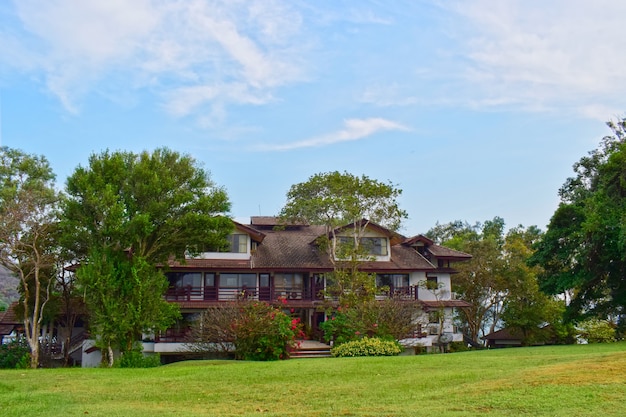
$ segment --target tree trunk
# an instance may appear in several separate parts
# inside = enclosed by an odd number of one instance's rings
[[[108,366],[109,368],[113,367],[114,361],[114,355],[113,350],[109,341],[107,348],[108,354]]]

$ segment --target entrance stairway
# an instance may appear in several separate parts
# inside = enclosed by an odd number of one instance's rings
[[[326,358],[331,357],[330,351],[331,347],[328,345],[320,342],[308,340],[299,340],[299,345],[295,350],[291,352],[290,359],[313,358]]]

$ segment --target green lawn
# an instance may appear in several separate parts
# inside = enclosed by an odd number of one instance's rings
[[[376,358],[349,358],[307,359],[271,362],[202,361],[181,363],[150,369],[80,369],[0,370],[0,412],[1,416],[159,416],[164,415],[197,416],[471,416],[483,415],[504,416],[626,416],[626,343],[601,345],[520,348],[449,354]]]

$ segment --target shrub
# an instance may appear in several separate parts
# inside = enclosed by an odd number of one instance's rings
[[[333,311],[328,320],[319,325],[324,334],[324,339],[328,342],[332,341],[336,345],[359,339],[364,336],[388,339],[401,339],[414,332],[417,328],[417,318],[421,312],[419,305],[412,303],[408,303],[392,299],[381,301],[371,301],[348,307],[342,305]]]
[[[378,356],[392,356],[400,354],[402,352],[402,348],[398,342],[394,340],[387,340],[376,338],[365,337],[361,339],[350,341],[334,347],[331,350],[331,354],[336,357]]]
[[[30,349],[27,343],[22,339],[18,339],[8,343],[0,345],[0,368],[9,369],[24,369],[30,367]]]
[[[160,358],[158,354],[154,355],[144,356],[140,348],[135,348],[125,353],[116,361],[115,365],[120,368],[146,368],[157,367],[161,365]]]
[[[235,335],[236,359],[266,361],[271,360],[288,359],[290,350],[294,347],[296,338],[304,336],[302,332],[299,318],[293,318],[276,307],[264,302],[247,302],[241,307],[240,314],[233,324]]]
[[[616,336],[615,329],[608,321],[596,319],[595,318],[586,320],[580,323],[578,327],[582,338],[586,339],[588,343],[603,343],[614,342],[616,341],[615,336]]]

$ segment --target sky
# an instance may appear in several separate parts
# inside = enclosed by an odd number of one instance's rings
[[[230,196],[233,218],[247,223],[250,216],[275,216],[284,204],[289,187],[318,173],[341,171],[389,183],[403,191],[398,203],[410,215],[400,232],[408,236],[426,232],[436,224],[459,220],[471,223],[502,217],[508,227],[536,225],[544,230],[559,203],[558,189],[573,172],[572,165],[598,145],[602,137],[611,133],[605,122],[624,117],[626,109],[626,3],[612,0],[498,0],[358,0],[80,0],[7,0],[0,2],[0,145],[47,157],[61,187],[78,166],[87,166],[89,156],[107,150],[140,151],[166,147],[192,156]]]

